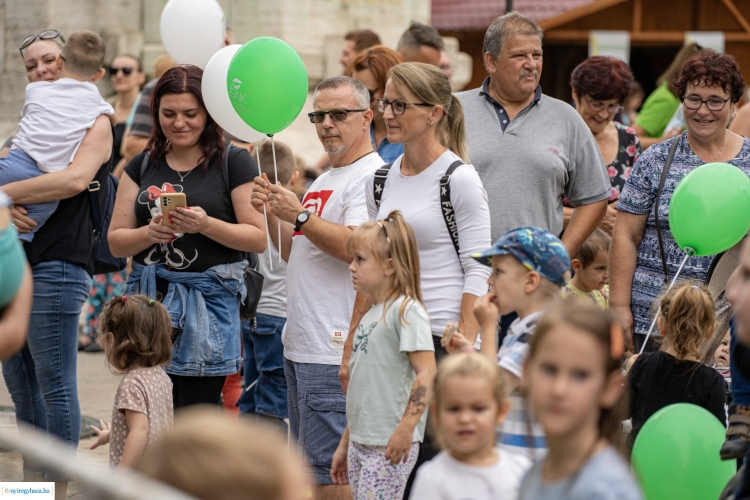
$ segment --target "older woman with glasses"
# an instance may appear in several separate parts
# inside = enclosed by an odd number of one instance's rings
[[[633,74],[629,67],[619,59],[603,56],[594,56],[579,64],[572,73],[570,81],[572,96],[578,112],[593,134],[605,162],[611,182],[611,186],[608,209],[599,227],[606,232],[612,234],[616,213],[615,206],[632,168],[641,152],[640,142],[634,130],[612,120],[621,109],[633,86]],[[574,210],[564,199],[564,222],[566,227]]]
[[[81,428],[81,417],[77,389],[77,337],[80,312],[89,292],[94,266],[94,236],[88,187],[92,181],[104,185],[110,170],[112,143],[111,123],[108,117],[100,115],[86,134],[71,164],[65,169],[3,186],[3,191],[16,203],[11,213],[18,232],[30,232],[37,224],[25,215],[24,204],[59,201],[57,209],[24,248],[33,275],[33,301],[26,343],[21,350],[2,362],[3,377],[14,404],[16,418],[64,441],[74,449],[78,444]],[[25,39],[20,47],[29,82],[54,81],[58,79],[58,61],[64,39],[57,30],[47,30]],[[55,481],[55,498],[66,498],[67,478],[58,472],[45,470],[42,466],[25,460],[23,468],[24,481]]]
[[[610,305],[625,324],[626,341],[630,349],[640,348],[651,322],[651,306],[668,278],[674,277],[685,255],[672,237],[669,226],[669,203],[675,188],[683,177],[705,163],[724,162],[735,166],[750,176],[750,140],[726,129],[737,108],[736,103],[742,96],[746,86],[738,64],[733,56],[704,49],[688,59],[679,77],[673,82],[682,102],[687,130],[678,136],[650,147],[639,157],[621,193],[617,207],[618,213],[609,257],[610,267]],[[692,257],[687,260],[679,279],[691,279],[703,282],[715,257]],[[660,179],[672,147],[675,155],[667,170],[665,182],[659,196]],[[659,195],[658,214],[662,245],[659,241],[654,206]],[[716,306],[719,313],[725,308],[720,301]]]

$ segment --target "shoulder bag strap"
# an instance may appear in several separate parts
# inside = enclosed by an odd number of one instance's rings
[[[662,191],[670,168],[680,140],[680,136],[677,136],[674,140],[663,168],[657,193],[655,200],[654,210],[655,222],[664,275],[665,284],[669,282],[667,263],[665,253],[661,228],[659,218],[659,205]]]
[[[108,186],[102,186],[100,182],[94,179],[88,186],[89,199],[91,208],[91,214],[94,234],[97,238],[102,231],[103,221],[101,214],[100,199],[99,194],[102,188],[108,188]],[[106,182],[110,181],[108,178]]]
[[[457,160],[450,165],[446,172],[440,180],[440,194],[441,210],[454,247],[460,259],[459,245],[458,230],[450,195],[450,178],[454,171],[460,166],[464,164],[462,160]]]
[[[145,173],[147,167],[149,162],[150,156],[150,151],[144,154],[142,160],[140,172],[140,177],[142,178]]]
[[[374,183],[373,190],[374,200],[377,208],[379,208],[381,203],[384,186],[390,170],[394,163],[390,163],[384,165],[375,172],[374,179]]]
[[[231,194],[229,174],[229,155],[231,150],[237,146],[229,144],[224,153],[223,158],[222,169],[222,173],[226,189],[231,203]]]

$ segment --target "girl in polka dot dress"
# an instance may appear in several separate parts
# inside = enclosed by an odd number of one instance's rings
[[[104,306],[100,319],[99,335],[108,362],[117,372],[124,373],[115,397],[111,425],[100,420],[101,428],[91,426],[99,437],[92,450],[103,444],[110,443],[110,465],[114,470],[118,467],[136,467],[147,446],[163,435],[172,425],[173,417],[172,383],[162,367],[172,358],[172,329],[171,318],[163,305],[142,295],[127,296],[117,296]]]

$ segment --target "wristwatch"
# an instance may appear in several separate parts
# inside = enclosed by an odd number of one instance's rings
[[[295,232],[300,232],[302,225],[308,221],[311,214],[310,210],[304,210],[297,215],[296,220],[295,226],[294,228]]]

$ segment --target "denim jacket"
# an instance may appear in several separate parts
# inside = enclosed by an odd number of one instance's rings
[[[174,342],[172,360],[166,367],[166,373],[187,376],[220,376],[238,373],[242,360],[240,346],[241,342],[239,305],[246,295],[244,276],[247,261],[218,265],[203,272],[181,272],[171,271],[161,264],[145,266],[134,261],[127,285],[127,295],[142,294],[156,300],[156,277],[169,281],[168,292],[162,302],[171,316],[173,327],[182,331]]]

